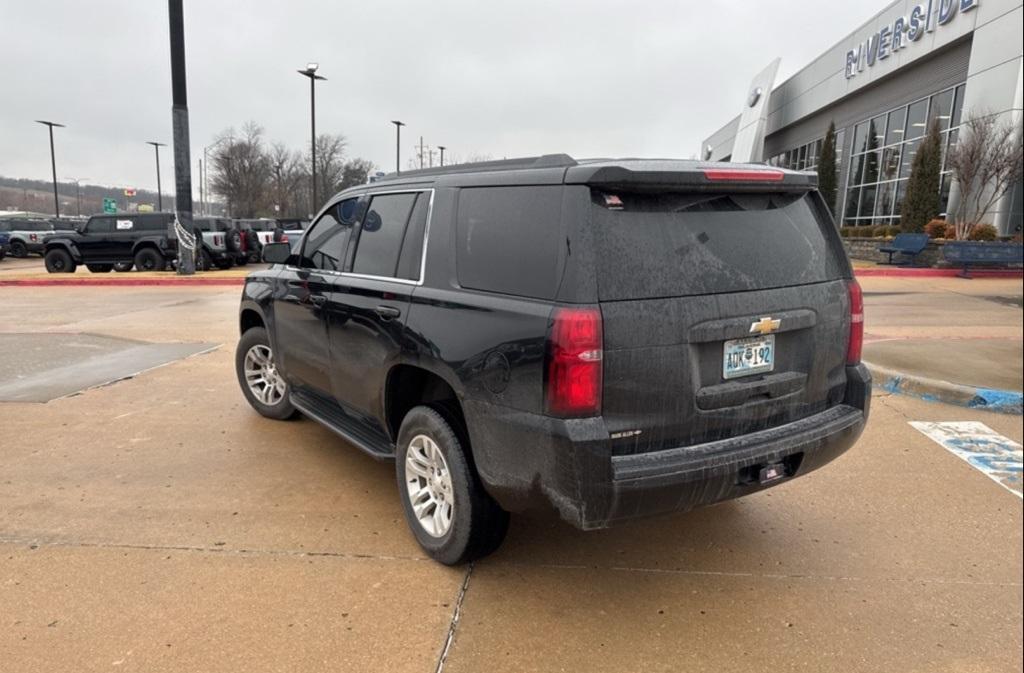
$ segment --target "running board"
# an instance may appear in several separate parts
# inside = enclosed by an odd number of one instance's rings
[[[351,443],[359,449],[377,460],[393,460],[395,455],[395,445],[379,434],[366,428],[334,402],[315,392],[304,390],[296,390],[290,396],[290,401],[300,412],[316,421]]]

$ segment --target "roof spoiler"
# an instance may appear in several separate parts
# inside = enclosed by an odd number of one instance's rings
[[[808,191],[817,187],[817,175],[813,173],[789,171],[767,166],[719,163],[709,164],[688,164],[684,166],[668,161],[639,162],[636,169],[622,165],[579,165],[568,169],[565,178],[565,184],[583,184],[606,188],[647,189],[684,189],[698,191],[717,191],[721,190],[750,192],[779,191]]]

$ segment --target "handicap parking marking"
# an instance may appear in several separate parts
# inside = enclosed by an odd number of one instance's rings
[[[994,431],[983,423],[977,422],[925,422],[911,421],[909,424],[1020,498],[1024,499],[1022,495],[1022,462],[1024,462],[1024,446]]]

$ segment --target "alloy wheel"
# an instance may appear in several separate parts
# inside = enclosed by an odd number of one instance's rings
[[[271,348],[264,344],[256,344],[250,348],[246,354],[244,362],[244,372],[246,383],[250,391],[257,400],[268,406],[276,406],[284,397],[286,385],[284,380],[276,369]]]
[[[435,538],[443,537],[450,528],[453,520],[455,503],[450,470],[439,446],[428,436],[421,434],[411,440],[405,457],[405,469],[406,485],[410,502],[415,518],[424,531]]]

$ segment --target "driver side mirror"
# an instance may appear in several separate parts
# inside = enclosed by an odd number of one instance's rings
[[[291,249],[289,243],[268,243],[263,246],[262,255],[263,262],[274,264],[286,264],[291,254]]]

